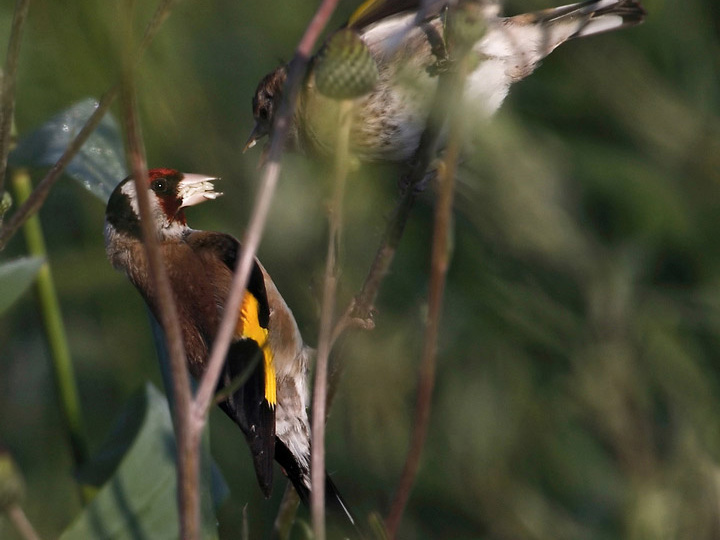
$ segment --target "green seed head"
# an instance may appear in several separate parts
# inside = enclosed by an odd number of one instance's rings
[[[330,37],[316,56],[314,67],[315,80],[318,91],[327,96],[336,99],[353,99],[368,93],[374,88],[378,78],[377,66],[367,47],[355,31],[347,28],[339,31]]]

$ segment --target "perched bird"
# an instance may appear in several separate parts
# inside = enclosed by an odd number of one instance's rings
[[[357,31],[377,64],[379,78],[372,91],[356,100],[350,139],[351,151],[359,160],[405,162],[413,156],[425,127],[439,75],[449,64],[445,30],[447,2],[437,1],[429,4],[436,7],[418,24],[417,20],[418,0],[367,0],[350,19],[345,27]],[[510,85],[530,75],[542,59],[565,41],[639,24],[646,14],[639,1],[633,0],[589,0],[580,3],[509,17],[496,17],[497,5],[489,2],[483,12],[487,30],[472,47],[470,62],[474,67],[467,77],[465,89],[465,102],[467,114],[486,119],[498,110],[508,93]],[[296,106],[290,133],[290,146],[307,154],[323,156],[333,153],[337,138],[334,122],[327,121],[339,105],[317,91],[312,63]],[[252,102],[255,125],[244,150],[272,131],[274,118],[280,103],[287,74],[287,65],[282,65],[264,77],[259,84]]]
[[[304,344],[294,317],[272,280],[256,258],[241,305],[229,307],[238,310],[238,320],[219,384],[219,390],[229,385],[254,362],[258,361],[246,382],[230,394],[219,406],[242,430],[250,448],[258,481],[265,497],[271,494],[273,475],[273,459],[279,463],[304,501],[308,502],[310,487],[309,465],[310,435],[306,407],[308,366],[314,352]],[[172,169],[155,168],[139,186],[149,192],[153,219],[162,256],[176,304],[189,370],[196,379],[203,375],[212,345],[225,309],[236,261],[240,256],[242,247],[234,237],[224,233],[195,230],[187,225],[184,209],[222,195],[214,190],[213,178],[195,174],[184,174]],[[152,312],[159,319],[157,295],[151,284],[146,256],[144,252],[135,184],[130,177],[119,183],[110,197],[106,211],[105,234],[106,253],[112,265],[125,273],[141,294]],[[329,477],[326,482],[327,504],[338,506],[353,520]]]

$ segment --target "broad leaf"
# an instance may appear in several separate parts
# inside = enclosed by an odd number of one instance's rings
[[[166,395],[171,411],[174,410],[173,381],[169,355],[166,345],[165,336],[160,324],[149,309],[147,311],[150,321],[153,337]],[[209,426],[206,425],[201,442],[203,467],[210,466],[210,486],[213,506],[217,509],[229,495],[229,489],[219,468],[215,462],[210,456]],[[193,395],[197,385],[195,380],[191,379]]]
[[[61,540],[80,540],[105,539],[109,540],[174,539],[179,538],[179,524],[177,500],[176,449],[171,418],[166,398],[149,383],[144,390],[133,397],[117,422],[115,428],[91,464],[78,474],[80,482],[101,486],[97,494],[72,525],[61,536]],[[217,538],[216,522],[209,494],[208,480],[202,482],[202,538]],[[205,479],[209,478],[209,467],[203,465],[201,473]],[[207,466],[208,460],[203,459],[203,464]]]
[[[33,282],[44,260],[38,257],[27,257],[0,264],[0,315],[17,300]]]
[[[109,112],[103,118],[97,128],[89,137],[79,152],[67,167],[65,172],[92,192],[105,204],[117,183],[127,175],[125,166],[124,149],[118,124]],[[88,98],[73,105],[69,108],[53,117],[39,128],[21,139],[17,147],[10,155],[9,161],[12,166],[35,167],[49,167],[55,164],[98,106],[96,99]]]

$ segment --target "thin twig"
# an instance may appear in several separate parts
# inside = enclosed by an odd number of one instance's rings
[[[236,264],[235,272],[229,295],[226,301],[226,306],[238,306],[245,291],[254,258],[257,251],[278,181],[281,168],[280,162],[296,104],[298,94],[313,47],[335,9],[339,0],[324,0],[308,26],[299,44],[294,57],[290,63],[282,102],[276,118],[268,157],[243,243],[243,250]],[[237,320],[238,314],[237,309],[226,309],[219,327],[204,374],[199,384],[192,406],[192,421],[191,428],[195,431],[201,431],[205,424],[215,389],[217,385]]]
[[[438,193],[435,211],[427,317],[423,350],[419,376],[416,404],[411,441],[406,460],[386,522],[388,538],[395,539],[418,471],[421,457],[427,435],[435,377],[437,358],[437,344],[443,298],[449,261],[449,232],[451,223],[456,171],[463,138],[462,120],[460,114],[464,83],[467,67],[467,58],[464,54],[458,61],[457,68],[442,76],[439,82],[438,92],[442,92],[445,105],[444,110],[450,125],[448,143],[442,165],[438,172]]]
[[[328,360],[332,346],[333,322],[335,310],[337,281],[337,248],[341,243],[341,239],[345,186],[349,168],[349,140],[352,115],[353,101],[343,100],[339,107],[338,126],[338,141],[335,154],[334,173],[334,191],[329,213],[329,227],[327,256],[326,261],[314,384],[313,388],[312,421],[311,483],[312,487],[311,498],[312,520],[315,540],[325,540],[325,433],[328,373]]]
[[[0,196],[3,194],[7,164],[7,160],[11,144],[10,138],[15,106],[15,95],[20,44],[29,9],[29,0],[17,0],[13,17],[10,36],[2,80],[0,101]],[[0,214],[0,224],[3,218]]]
[[[361,289],[337,323],[333,333],[333,342],[350,326],[372,327],[372,312],[381,285],[391,265],[422,183],[426,181],[430,166],[436,155],[442,131],[442,127],[445,123],[449,72],[440,74],[439,80],[428,119],[417,149],[411,161],[411,167],[405,178],[401,180],[402,193],[389,219],[379,247]]]
[[[428,119],[417,149],[410,163],[410,170],[401,180],[402,191],[399,199],[389,218],[381,241],[361,289],[337,321],[333,329],[331,340],[332,347],[349,328],[356,328],[371,330],[374,326],[373,315],[375,302],[382,284],[390,268],[418,194],[430,175],[430,166],[436,155],[446,118],[446,109],[448,86],[448,74],[441,74]],[[330,359],[327,407],[328,411],[336,392],[342,370],[340,360],[343,356],[341,347],[337,347]]]
[[[244,504],[242,511],[242,527],[241,540],[250,540],[249,525],[248,508],[248,504]]]
[[[199,435],[194,441],[193,432],[189,429],[190,419],[191,390],[180,326],[172,290],[168,279],[151,213],[149,195],[146,182],[147,166],[135,100],[134,87],[130,73],[126,73],[123,88],[122,103],[129,165],[134,179],[143,234],[143,245],[148,263],[151,286],[156,293],[160,321],[166,337],[173,383],[174,409],[174,423],[177,443],[180,525],[182,539],[194,539],[199,537],[200,526],[199,481]]]
[[[289,540],[290,534],[295,518],[300,501],[299,495],[290,482],[287,482],[286,488],[278,510],[274,524],[271,538],[274,540]]]
[[[406,460],[386,524],[389,538],[395,538],[405,508],[418,470],[421,456],[427,434],[435,377],[438,333],[441,309],[448,263],[448,233],[451,216],[455,168],[451,166],[449,154],[447,160],[448,168],[437,178],[440,182],[438,198],[436,205],[432,252],[432,258],[427,317],[423,353],[418,382],[417,399],[410,446]]]
[[[78,391],[69,347],[53,277],[49,263],[45,260],[38,273],[36,284],[38,299],[51,352],[53,372],[62,415],[69,435],[74,464],[76,468],[86,463],[88,456],[88,446]],[[32,216],[24,225],[24,234],[29,254],[46,259],[47,253],[43,232],[38,216]],[[14,169],[10,179],[17,199],[20,203],[25,202],[31,191],[31,182],[27,169]],[[80,493],[83,502],[88,502],[81,488]]]
[[[23,540],[40,540],[40,538],[20,505],[16,504],[12,504],[5,510],[10,520],[20,535]]]
[[[173,411],[177,456],[178,486],[178,508],[180,516],[180,535],[185,540],[194,540],[200,538],[200,448],[201,432],[194,432],[191,428],[192,391],[186,365],[186,357],[176,305],[152,220],[149,196],[145,183],[148,173],[144,147],[139,120],[135,93],[134,74],[145,51],[169,15],[174,0],[162,0],[147,26],[144,36],[132,63],[126,60],[123,71],[122,88],[127,157],[134,180],[142,226],[144,248],[148,263],[151,283],[156,293],[160,320],[165,336],[170,363],[174,406]],[[127,37],[131,36],[129,27]]]
[[[38,184],[26,201],[11,217],[5,225],[0,230],[0,250],[4,249],[10,239],[30,216],[36,213],[42,205],[47,197],[50,190],[60,177],[65,168],[69,164],[98,125],[114,100],[118,96],[120,88],[119,84],[111,88],[101,99],[97,107],[78,134],[55,164],[46,175]]]
[[[137,49],[135,63],[136,69],[139,62],[159,31],[162,25],[168,18],[172,9],[179,0],[161,0],[152,17],[147,25],[141,42]]]
[[[0,252],[4,249],[10,239],[30,216],[37,212],[44,202],[53,186],[59,179],[65,168],[72,160],[82,147],[91,133],[95,130],[112,103],[116,99],[120,92],[121,85],[118,83],[113,86],[102,96],[96,109],[59,159],[37,186],[26,202],[17,210],[0,230]],[[176,0],[163,0],[156,10],[154,15],[147,27],[143,40],[133,64],[137,66],[150,42],[156,35],[162,22],[167,18],[170,9]]]
[[[201,430],[205,424],[206,419],[235,328],[238,316],[238,310],[231,307],[239,306],[245,290],[254,259],[260,240],[276,185],[280,166],[277,162],[268,163],[268,169],[273,169],[273,173],[268,173],[263,179],[253,209],[248,227],[244,240],[241,255],[238,259],[230,292],[225,302],[226,308],[212,347],[211,353],[203,376],[199,384],[193,404],[193,430]]]
[[[290,64],[282,103],[276,121],[266,164],[243,244],[242,254],[238,260],[232,285],[226,304],[230,306],[239,305],[247,283],[254,256],[257,251],[281,169],[280,163],[297,98],[298,93],[313,46],[335,8],[338,0],[324,0],[312,20],[299,44],[294,57]],[[198,388],[194,404],[194,415],[195,424],[202,425],[207,414],[227,352],[238,315],[237,310],[226,309],[214,343],[205,373]]]

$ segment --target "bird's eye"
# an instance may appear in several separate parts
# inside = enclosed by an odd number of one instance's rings
[[[166,192],[168,188],[168,181],[164,178],[158,178],[153,180],[151,184],[151,188],[154,192],[162,194]]]
[[[268,109],[265,107],[261,107],[260,109],[259,107],[258,115],[261,120],[267,120],[268,118]]]

